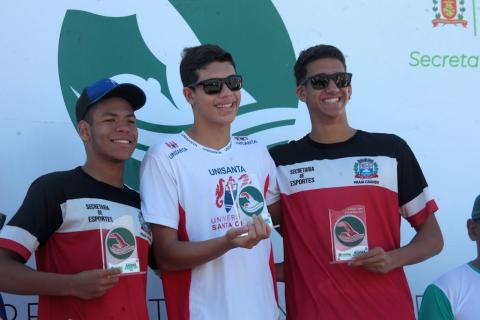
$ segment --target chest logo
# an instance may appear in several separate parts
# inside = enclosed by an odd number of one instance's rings
[[[258,190],[250,186],[252,182],[248,174],[243,174],[236,180],[231,176],[226,180],[222,178],[218,180],[215,192],[215,205],[219,208],[224,207],[227,213],[230,212],[235,202],[239,200],[239,204],[246,214],[248,211],[254,210],[253,214],[257,212],[256,203],[255,201],[258,201],[258,194],[260,194],[263,209],[263,198]],[[236,198],[240,189],[240,199]],[[245,210],[243,209],[243,205],[245,205]]]
[[[360,179],[369,179],[378,178],[378,165],[373,159],[369,158],[364,158],[357,160],[354,165],[354,168],[355,178]]]

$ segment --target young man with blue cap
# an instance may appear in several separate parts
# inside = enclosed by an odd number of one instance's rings
[[[467,219],[467,229],[470,239],[476,243],[477,249],[477,257],[473,260],[454,269],[446,273],[429,285],[426,290],[423,297],[418,320],[425,320],[433,319],[438,320],[471,320],[478,319],[480,315],[480,306],[478,299],[480,292],[480,196],[477,196],[474,203],[471,219]]]
[[[109,78],[95,82],[84,89],[76,104],[77,129],[85,147],[87,157],[84,165],[68,171],[50,173],[40,177],[32,183],[20,208],[0,233],[0,290],[16,294],[39,294],[38,319],[149,319],[146,304],[146,272],[151,234],[141,215],[139,194],[123,184],[124,167],[135,148],[138,136],[134,111],[142,107],[147,99],[141,89],[131,84],[119,84]],[[105,252],[115,248],[126,254],[135,251],[139,272],[120,276],[122,271],[117,268],[108,268]],[[114,234],[116,219],[130,220],[128,226]],[[24,264],[34,252],[38,270],[33,270]],[[105,232],[111,229],[106,237]]]

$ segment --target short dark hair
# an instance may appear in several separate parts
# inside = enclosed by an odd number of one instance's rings
[[[300,54],[294,66],[294,73],[296,81],[297,86],[306,78],[307,70],[307,65],[312,62],[319,59],[327,58],[331,58],[339,60],[343,64],[345,71],[347,70],[346,65],[345,58],[342,52],[337,48],[331,45],[325,45],[321,44],[309,48],[300,52]]]
[[[205,44],[200,46],[185,48],[182,53],[182,60],[180,64],[180,73],[183,86],[186,87],[198,81],[198,75],[197,71],[204,68],[209,64],[213,62],[230,62],[236,71],[235,63],[231,54],[217,45],[209,44]]]

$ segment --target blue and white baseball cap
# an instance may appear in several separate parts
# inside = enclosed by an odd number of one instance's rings
[[[134,111],[140,109],[145,104],[146,100],[145,94],[138,86],[128,83],[119,84],[113,80],[109,79],[102,79],[86,87],[85,87],[76,104],[76,117],[77,123],[81,120],[83,120],[89,109],[95,104],[104,99],[112,97],[120,97],[128,101],[132,107]]]

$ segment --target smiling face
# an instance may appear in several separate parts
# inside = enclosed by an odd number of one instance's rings
[[[338,88],[331,79],[327,88],[319,90],[313,89],[311,84],[308,80],[304,85],[297,86],[297,95],[301,101],[306,103],[312,120],[312,124],[318,122],[333,121],[331,120],[346,122],[346,105],[351,95],[352,91],[351,86],[343,88]],[[345,72],[342,62],[333,58],[321,58],[309,63],[306,68],[307,71],[306,78],[310,77],[317,74],[333,74],[339,72]]]
[[[194,126],[201,128],[220,128],[228,126],[232,123],[236,116],[240,102],[240,90],[236,91],[231,91],[224,83],[222,89],[219,93],[213,94],[206,94],[201,84],[194,88],[185,87],[183,92],[188,102],[192,105],[194,116]],[[205,67],[197,71],[198,75],[198,82],[208,79],[217,78],[225,78],[237,74],[231,62],[212,62]]]
[[[137,143],[138,135],[136,124],[136,119],[132,107],[125,99],[117,97],[112,97],[101,101],[88,111],[85,120],[80,121],[78,125],[78,130],[81,137],[85,144],[89,161],[97,161],[115,163],[123,162],[129,159],[134,150]]]

